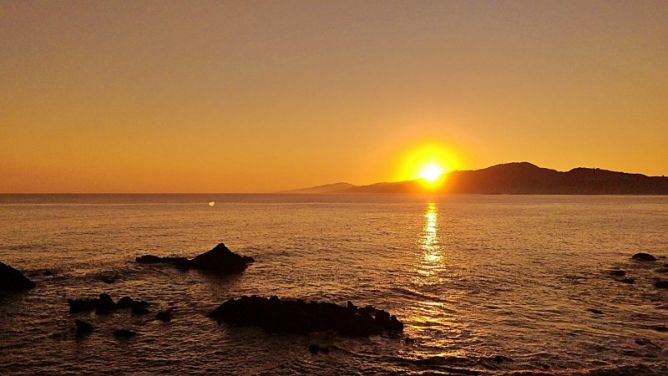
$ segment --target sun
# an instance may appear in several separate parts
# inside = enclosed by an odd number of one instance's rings
[[[439,180],[439,178],[444,174],[444,170],[435,163],[431,163],[421,168],[420,173],[420,178],[424,179],[427,183],[433,183]]]
[[[404,154],[400,162],[396,179],[398,181],[413,181],[417,182],[422,190],[429,191],[437,190],[445,184],[448,175],[462,166],[457,152],[451,147],[446,146],[446,144],[435,142],[432,142],[410,147]]]

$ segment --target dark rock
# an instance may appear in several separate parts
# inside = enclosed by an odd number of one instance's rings
[[[603,311],[602,311],[598,309],[595,309],[591,308],[593,309],[588,309],[588,311],[594,314],[603,314]]]
[[[165,322],[167,322],[171,321],[172,317],[172,309],[168,309],[166,310],[162,310],[157,313],[155,318],[158,320]]]
[[[395,316],[391,316],[388,312],[369,306],[362,309],[351,309],[350,305],[343,306],[325,302],[306,302],[302,300],[294,300],[243,296],[238,299],[231,299],[222,304],[209,314],[209,317],[218,321],[241,326],[257,326],[270,331],[301,334],[323,331],[332,330],[346,336],[367,336],[384,332],[399,332],[403,331],[403,325]]]
[[[42,274],[45,276],[52,276],[56,274],[56,272],[51,270],[47,270],[49,269],[45,270],[44,270]]]
[[[148,309],[149,303],[145,301],[139,300],[133,300],[131,304],[131,312],[134,316],[135,315],[145,314],[149,312]]]
[[[108,284],[111,284],[115,282],[117,277],[116,275],[104,275],[100,277],[100,279],[101,281]]]
[[[131,308],[132,307],[133,299],[127,296],[123,297],[116,303],[116,308],[121,309],[127,308]]]
[[[507,362],[511,362],[514,360],[511,358],[506,356],[500,355],[495,355],[494,357],[488,358],[491,360],[497,363]]]
[[[329,348],[320,346],[316,344],[310,344],[308,349],[311,354],[316,354],[319,352],[326,354],[330,353],[329,352]]]
[[[612,276],[625,276],[626,274],[626,272],[622,270],[612,270],[608,273]]]
[[[78,320],[75,320],[75,332],[76,336],[82,336],[87,334],[91,332],[94,328],[90,323],[80,320],[76,319]]]
[[[407,335],[404,339],[404,343],[407,345],[413,344],[415,343],[415,339],[412,338],[408,336]]]
[[[129,338],[137,335],[137,333],[131,330],[125,329],[118,329],[113,332],[113,335],[118,338]]]
[[[654,261],[658,260],[652,255],[648,253],[647,253],[639,252],[641,253],[637,253],[632,256],[632,259],[638,261]]]
[[[143,256],[136,257],[135,261],[138,263],[147,264],[152,264],[166,262],[168,261],[164,261],[168,258],[164,257],[160,257],[152,255],[141,255]]]
[[[655,287],[659,289],[668,289],[668,281],[666,280],[657,280],[655,283]]]
[[[70,306],[70,312],[81,312],[95,310],[97,314],[107,314],[117,309],[124,309],[129,308],[132,310],[132,314],[141,314],[148,313],[148,307],[151,303],[139,300],[134,300],[127,296],[120,299],[118,303],[114,303],[111,297],[107,294],[103,293],[98,298],[90,299],[68,299],[68,303]]]
[[[70,312],[80,312],[91,311],[96,309],[99,303],[99,299],[95,298],[92,299],[85,298],[81,299],[68,299],[67,301],[70,307]]]
[[[209,251],[197,256],[191,260],[191,266],[196,269],[211,271],[218,273],[226,274],[237,273],[241,272],[247,268],[247,263],[242,256],[232,252],[222,243],[219,243],[218,245]]]
[[[108,294],[104,293],[100,295],[97,303],[96,312],[98,314],[107,314],[116,309],[116,305]]]
[[[27,290],[31,289],[35,287],[35,283],[26,277],[19,271],[8,265],[0,262],[0,290],[9,291],[16,291]]]
[[[623,283],[630,284],[634,284],[635,282],[636,281],[632,278],[625,278],[618,280]]]
[[[161,257],[150,255],[141,256],[136,258],[136,262],[146,264],[155,264],[162,263],[171,264],[180,269],[194,269],[213,272],[219,274],[226,274],[239,273],[246,269],[248,263],[252,263],[254,259],[248,256],[241,256],[229,250],[223,243],[219,243],[216,247],[192,259],[188,259],[184,257]]]
[[[148,264],[170,264],[180,269],[185,270],[190,268],[190,260],[185,257],[170,257],[172,256],[164,257],[160,257],[152,255],[144,255],[136,258],[135,260],[137,263]]]
[[[657,326],[652,326],[651,329],[652,329],[659,332],[666,332],[668,331],[668,327],[667,327],[664,325],[655,325]]]

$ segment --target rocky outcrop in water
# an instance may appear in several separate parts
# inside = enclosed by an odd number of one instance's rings
[[[155,317],[156,320],[159,320],[164,322],[168,322],[172,320],[172,309],[168,309],[166,310],[162,310],[157,313]]]
[[[328,347],[324,347],[317,344],[310,344],[308,348],[308,349],[311,354],[315,354],[320,353],[327,354],[329,353],[329,349]]]
[[[27,290],[31,289],[35,287],[35,283],[26,277],[19,271],[8,265],[0,262],[0,290],[7,291],[18,291]]]
[[[127,329],[117,329],[119,330],[114,330],[113,335],[118,338],[129,338],[133,337],[137,335],[137,333],[131,330]]]
[[[638,261],[654,261],[658,260],[652,255],[648,253],[640,252],[641,253],[637,253],[632,256],[632,259]]]
[[[135,300],[127,296],[122,298],[117,302],[116,304],[108,294],[103,293],[97,298],[67,299],[71,313],[84,312],[95,310],[97,314],[107,314],[118,309],[131,309],[132,314],[141,314],[148,313],[148,307],[150,303],[140,300]]]
[[[350,302],[345,306],[324,302],[309,302],[302,300],[289,300],[276,297],[266,298],[254,296],[244,296],[237,299],[231,299],[222,304],[209,314],[210,318],[233,325],[248,326],[257,326],[270,331],[301,334],[332,330],[342,335],[355,337],[366,336],[388,332],[401,332],[403,328],[403,323],[386,311],[369,306],[362,308],[357,307]]]
[[[144,255],[136,258],[136,263],[147,264],[171,264],[176,267],[180,269],[188,269],[190,266],[190,260],[185,257],[172,257],[170,256],[166,257],[162,257],[151,255]]]
[[[228,274],[239,273],[245,270],[248,264],[254,261],[253,257],[239,255],[229,250],[223,243],[219,243],[216,247],[191,259],[183,257],[162,257],[151,255],[144,255],[136,258],[136,262],[144,264],[170,264],[180,269],[185,270],[190,268],[200,270],[221,274]]]
[[[90,333],[94,328],[91,324],[85,321],[76,319],[78,320],[75,320],[75,335],[78,337],[86,335]]]

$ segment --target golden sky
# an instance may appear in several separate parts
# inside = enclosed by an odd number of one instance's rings
[[[548,168],[597,167],[656,175],[668,173],[668,1],[132,1],[0,1],[0,192],[266,192],[343,181],[360,184],[407,178],[401,164],[423,145],[440,145],[457,158],[458,168],[473,169],[510,161],[529,161]]]

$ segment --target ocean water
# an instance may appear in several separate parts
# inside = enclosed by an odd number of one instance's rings
[[[668,333],[660,329],[668,323],[668,291],[653,287],[654,280],[668,277],[659,270],[668,262],[668,197],[574,196],[495,196],[457,195],[440,197],[365,194],[333,196],[305,195],[0,195],[0,260],[26,272],[38,285],[33,291],[0,297],[0,374],[280,374],[536,374],[668,374]],[[258,329],[221,326],[205,315],[228,298],[252,294],[371,305],[390,311],[405,323],[404,334],[416,341],[408,344],[402,337],[378,336],[354,339],[323,333],[304,336],[271,334]],[[242,274],[222,278],[191,271],[183,272],[169,267],[135,264],[134,257],[144,254],[194,256],[221,242],[239,254],[253,256],[256,261]],[[151,311],[172,306],[175,316],[169,324],[151,320],[154,315],[132,316],[123,310],[104,317],[94,313],[69,314],[66,298],[94,297],[105,291],[115,299],[127,295],[152,302]],[[88,336],[77,340],[71,331],[75,317],[86,319],[97,328]],[[656,263],[635,263],[628,258],[640,250],[660,257]],[[608,274],[615,267],[626,271],[635,284],[620,283]],[[137,337],[119,341],[110,333],[119,327],[137,331]],[[307,351],[312,342],[330,347],[330,354],[312,355]],[[104,276],[116,278],[111,285],[102,281]]]

